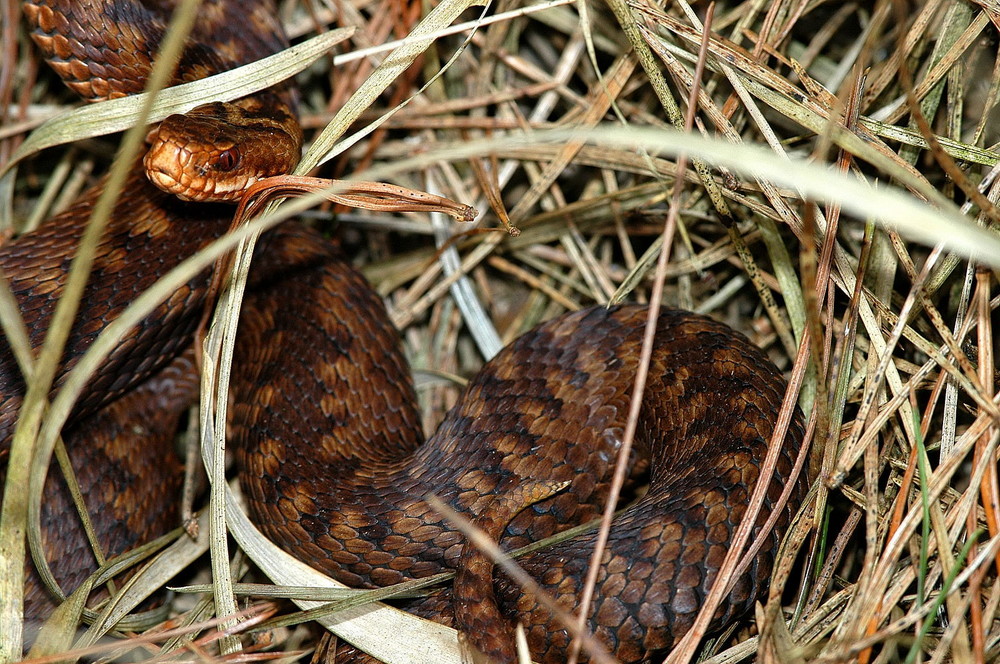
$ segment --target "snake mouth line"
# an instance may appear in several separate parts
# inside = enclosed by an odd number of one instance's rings
[[[183,184],[170,174],[165,171],[158,169],[147,169],[146,173],[149,180],[156,186],[167,193],[172,194],[183,200],[188,201],[197,200],[189,195],[190,191],[190,187]]]
[[[769,478],[762,470],[786,389],[781,374],[761,349],[723,324],[681,310],[663,309],[652,323],[644,305],[593,306],[553,318],[511,341],[469,381],[432,437],[423,437],[424,418],[404,350],[382,296],[354,266],[354,256],[319,228],[291,220],[261,236],[244,299],[233,357],[230,416],[224,426],[251,518],[270,540],[314,568],[357,588],[385,586],[457,568],[454,587],[405,607],[456,627],[489,659],[515,662],[513,624],[522,623],[536,661],[565,661],[570,637],[540,598],[544,592],[569,610],[582,594],[594,539],[588,533],[518,559],[541,592],[524,592],[493,567],[425,498],[432,493],[473,520],[493,541],[520,546],[589,521],[603,510],[624,434],[647,329],[655,327],[640,421],[644,447],[628,456],[652,469],[647,492],[614,522],[585,626],[619,661],[647,661],[689,631],[725,560],[759,476],[773,533],[762,533],[756,553],[714,614],[713,630],[750,611],[765,594],[781,538],[807,488],[792,471],[805,429],[797,410]],[[173,528],[180,480],[172,442],[198,392],[198,321],[220,298],[208,268],[179,285],[119,342],[80,399],[97,407],[131,388],[137,401],[96,413],[65,429],[79,441],[66,447],[81,460],[98,452],[111,463],[73,462],[87,481],[101,548],[111,556]],[[206,116],[221,105],[205,104],[192,132],[163,130],[172,116],[149,134],[143,172],[135,167],[95,250],[92,273],[66,345],[66,359],[78,357],[141,293],[230,228],[233,209],[172,201],[237,201],[249,185],[294,167],[301,152],[301,127],[280,140],[271,122],[249,122],[260,138],[244,141],[216,131]],[[33,332],[47,329],[72,256],[104,186],[99,183],[37,233],[0,248],[0,268],[24,287],[23,316]],[[46,500],[46,508],[60,509],[45,537],[66,578],[86,578],[95,557],[62,554],[85,549],[85,539],[57,522],[77,519],[74,509]],[[26,0],[41,22],[77,27],[76,15],[93,8],[93,26],[102,26],[111,5],[131,6],[130,0]],[[287,46],[272,2],[266,1],[267,16],[244,26],[259,36]],[[89,44],[120,38],[92,26],[65,43],[82,45],[79,58],[107,55]],[[0,434],[19,416],[20,392],[0,392]],[[257,0],[212,2],[237,29]],[[210,52],[226,61],[263,55],[256,50],[228,56],[208,43],[189,53]],[[14,353],[0,353],[0,378],[19,376]],[[175,391],[176,408],[152,402]],[[30,596],[49,598],[39,578]],[[259,120],[265,106],[250,106],[249,119]],[[289,105],[277,117],[295,120]],[[125,34],[140,24],[126,17]],[[50,61],[64,56],[50,47]],[[194,64],[202,75],[211,63]]]
[[[167,193],[174,195],[182,200],[190,202],[229,201],[236,201],[242,192],[259,179],[251,176],[244,176],[231,181],[224,186],[210,178],[204,178],[199,181],[188,181],[188,177],[179,179],[170,172],[159,167],[152,166],[146,168],[147,178],[156,186]]]

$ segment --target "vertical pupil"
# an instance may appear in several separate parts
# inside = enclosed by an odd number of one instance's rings
[[[237,148],[233,147],[222,152],[218,157],[216,163],[219,168],[227,171],[232,169],[236,166],[238,159],[238,152]]]

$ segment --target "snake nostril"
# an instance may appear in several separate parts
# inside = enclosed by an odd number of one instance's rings
[[[234,146],[225,150],[218,155],[215,160],[215,166],[218,170],[225,171],[231,171],[239,164],[240,158],[240,153],[238,148]]]

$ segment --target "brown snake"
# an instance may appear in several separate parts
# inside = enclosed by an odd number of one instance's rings
[[[408,604],[409,609],[466,631],[474,645],[500,661],[513,658],[512,625],[523,622],[535,661],[562,661],[570,638],[545,607],[465,547],[465,538],[425,502],[431,492],[513,548],[597,517],[607,494],[628,408],[647,311],[638,305],[589,309],[555,318],[510,344],[475,377],[432,438],[422,444],[413,385],[380,299],[334,248],[309,229],[289,224],[266,236],[257,252],[235,359],[233,440],[252,517],[270,538],[309,564],[353,587],[381,586],[462,566],[454,588]],[[647,661],[686,633],[715,578],[757,479],[785,389],[783,379],[761,351],[726,326],[685,311],[662,311],[639,427],[640,455],[651,463],[650,489],[615,522],[589,615],[589,627],[621,661]],[[206,302],[208,275],[199,276],[167,300],[122,343],[93,378],[64,433],[105,551],[112,556],[174,526],[175,475],[152,479],[148,474],[174,467],[168,442],[195,389],[187,350]],[[139,173],[132,177],[103,237],[56,385],[109,321],[168,269],[227,230],[229,212],[220,206],[185,203],[157,190]],[[38,0],[25,5],[34,38],[58,73],[88,100],[141,91],[153,46],[162,34],[161,5],[147,10],[128,0],[105,2],[89,12],[84,3]],[[11,282],[35,347],[41,344],[67,269],[101,184],[37,230],[0,247],[0,268]],[[265,0],[250,9],[231,0],[208,1],[182,60],[178,81],[198,77],[273,53],[286,43]],[[68,497],[54,470],[48,479],[43,520],[47,556],[64,591],[71,590],[96,567],[82,535],[67,524]],[[591,532],[517,561],[565,608],[575,609],[595,537]],[[800,479],[763,545],[714,617],[715,628],[747,610],[766,587],[781,534],[805,493]],[[0,361],[0,454],[6,454],[25,386],[9,349]],[[292,114],[290,93],[276,92],[241,103],[242,113],[267,134],[285,126]],[[223,146],[189,176],[157,176],[200,187],[200,178],[256,158],[260,150],[218,135]],[[799,415],[792,421],[756,530],[764,524],[787,482],[803,433]],[[52,602],[30,573],[25,614],[40,617]],[[283,150],[296,160],[300,136],[295,128]],[[175,148],[186,143],[163,129],[164,139]]]

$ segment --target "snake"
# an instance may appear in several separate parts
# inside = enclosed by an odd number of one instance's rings
[[[375,588],[455,569],[455,585],[402,603],[409,611],[458,628],[472,646],[496,662],[515,661],[513,628],[523,624],[531,656],[538,662],[565,661],[572,639],[551,607],[577,612],[597,535],[593,528],[516,560],[536,584],[528,590],[502,572],[428,501],[432,494],[511,550],[599,518],[611,489],[615,460],[622,447],[649,311],[645,305],[595,306],[553,317],[505,347],[474,376],[432,436],[424,439],[412,377],[383,301],[335,244],[307,225],[288,221],[263,237],[255,252],[234,358],[231,439],[250,516],[267,537],[311,566],[354,588]],[[769,477],[761,474],[787,386],[781,374],[761,350],[732,328],[701,315],[665,307],[658,313],[628,481],[640,491],[611,524],[585,626],[619,662],[651,661],[675,645],[690,628],[715,581],[758,481],[768,483],[752,535],[761,541],[711,619],[716,631],[747,612],[767,588],[781,539],[805,495],[806,479],[794,469],[805,431],[797,408]],[[107,324],[166,272],[226,232],[233,209],[218,200],[233,200],[250,182],[293,168],[302,145],[295,88],[286,85],[231,104],[208,103],[186,116],[172,116],[149,132],[150,150],[135,165],[96,249],[94,264],[56,376],[55,391]],[[62,433],[105,556],[120,554],[175,526],[179,474],[171,443],[197,391],[196,360],[191,352],[201,317],[213,296],[207,271],[176,290],[129,333],[95,372]],[[171,2],[30,0],[23,5],[33,40],[58,76],[88,102],[141,92],[173,6]],[[0,247],[0,270],[9,282],[35,349],[43,342],[72,259],[105,181],[101,179],[66,210]],[[193,80],[274,54],[288,44],[270,1],[204,0],[173,81]],[[46,481],[42,519],[44,552],[63,591],[70,592],[98,565],[74,516],[68,490],[54,469]],[[8,453],[26,384],[5,340],[0,342],[0,462]],[[57,603],[30,568],[26,573],[25,615],[41,618]]]

